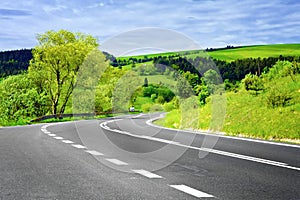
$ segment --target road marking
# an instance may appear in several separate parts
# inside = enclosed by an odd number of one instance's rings
[[[142,169],[140,170],[131,170],[134,172],[144,176],[148,178],[152,178],[150,179],[155,178],[162,178],[162,177],[158,175],[148,171]]]
[[[101,127],[107,130],[108,130],[123,134],[137,138],[145,139],[169,144],[179,146],[186,148],[202,151],[204,151],[212,153],[230,157],[246,160],[261,163],[275,166],[285,168],[296,170],[300,171],[300,168],[292,166],[289,166],[288,164],[281,162],[274,161],[261,158],[257,158],[255,157],[249,156],[233,153],[223,151],[212,149],[205,148],[192,146],[181,144],[181,143],[169,140],[153,137],[142,135],[135,135],[128,132],[114,129],[110,129],[107,125],[107,124],[112,122],[121,120],[122,119],[117,119],[119,120],[106,121],[104,126],[102,122],[100,125]]]
[[[86,152],[93,155],[98,156],[100,156],[105,155],[97,151],[93,150],[87,150],[84,152]]]
[[[41,129],[45,129],[52,124],[45,124],[47,125],[43,125],[41,128]]]
[[[245,141],[258,143],[275,145],[279,146],[283,146],[296,148],[300,148],[300,145],[296,145],[284,143],[267,141],[262,140],[258,140],[249,138],[236,137],[223,135],[219,135],[213,134],[207,131],[196,132],[194,131],[186,130],[182,130],[171,128],[164,127],[151,123],[156,120],[164,117],[164,115],[162,113],[159,117],[153,118],[146,121],[146,123],[147,125],[161,129],[171,130],[174,131],[178,132],[179,131],[185,133],[190,133],[200,135],[207,135],[213,137],[217,137],[229,139]]]
[[[139,138],[143,138],[155,141],[158,141],[163,143],[172,144],[176,144],[174,145],[179,144],[181,144],[179,142],[171,141],[172,140],[167,140],[159,138],[152,137],[148,136],[142,136]]]
[[[73,144],[75,142],[68,140],[62,140],[63,143],[69,144]]]
[[[65,138],[62,137],[58,136],[53,138],[56,138],[54,139],[61,140]]]
[[[79,149],[83,149],[87,147],[84,146],[79,144],[72,144],[72,146]]]
[[[144,115],[142,112],[141,114],[140,114],[136,116],[132,117],[132,119],[135,119],[140,117]]]
[[[168,185],[171,187],[186,193],[193,196],[200,198],[209,198],[214,197],[214,196],[201,191],[195,189],[185,185]]]
[[[50,133],[52,133],[47,130],[43,128],[42,127],[41,131],[47,134]]]
[[[46,134],[51,134],[51,132],[47,131],[42,131]]]
[[[55,134],[48,134],[49,136],[54,137],[57,135]]]
[[[128,165],[128,163],[126,163],[117,159],[104,159],[114,164],[119,165]]]

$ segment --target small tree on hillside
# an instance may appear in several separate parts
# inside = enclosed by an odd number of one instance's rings
[[[254,91],[254,93],[256,96],[259,92],[260,91],[264,89],[264,87],[262,79],[256,75],[254,75],[250,73],[245,76],[245,77],[242,81],[242,82],[244,86],[247,91]]]

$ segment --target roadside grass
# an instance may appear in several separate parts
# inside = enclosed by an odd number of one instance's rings
[[[256,96],[241,88],[237,93],[233,92],[227,92],[226,95],[227,102],[225,120],[221,131],[226,133],[226,135],[246,137],[288,142],[295,143],[300,143],[300,75],[297,75],[296,80],[298,81],[293,82],[290,77],[279,78],[268,83],[264,86],[267,88],[273,87],[278,88],[282,91],[291,95],[292,97],[291,103],[284,107],[278,107],[272,108],[267,105],[266,100],[268,94],[268,90]],[[191,126],[190,128],[194,130],[205,130],[212,129],[212,105],[210,99],[208,99],[208,103],[199,109],[200,113],[199,126]],[[173,110],[167,114],[165,118],[155,122],[156,124],[172,128],[181,128],[181,114],[179,110]]]

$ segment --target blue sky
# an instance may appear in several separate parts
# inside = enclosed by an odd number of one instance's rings
[[[185,35],[193,40],[202,48],[211,47],[223,47],[229,45],[244,45],[263,44],[286,43],[300,43],[300,1],[296,0],[274,0],[270,1],[258,0],[170,0],[163,1],[161,0],[145,0],[141,1],[129,0],[68,0],[17,0],[13,1],[9,0],[2,0],[0,3],[0,19],[1,23],[0,42],[0,50],[8,50],[26,48],[31,48],[37,45],[36,34],[43,33],[48,30],[54,30],[65,29],[76,32],[78,31],[92,35],[98,38],[100,44],[104,42],[108,39],[125,31],[129,31],[137,28],[148,27],[153,27],[164,28],[177,31]]]

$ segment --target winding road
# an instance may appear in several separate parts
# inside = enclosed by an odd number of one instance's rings
[[[181,131],[159,127],[152,124],[153,120],[161,116],[157,114],[150,114],[128,115],[98,120],[85,120],[81,121],[0,128],[0,199],[6,200],[15,199],[19,200],[24,199],[213,199],[236,200],[300,200],[300,145],[294,145],[242,138],[230,137],[190,131]]]

